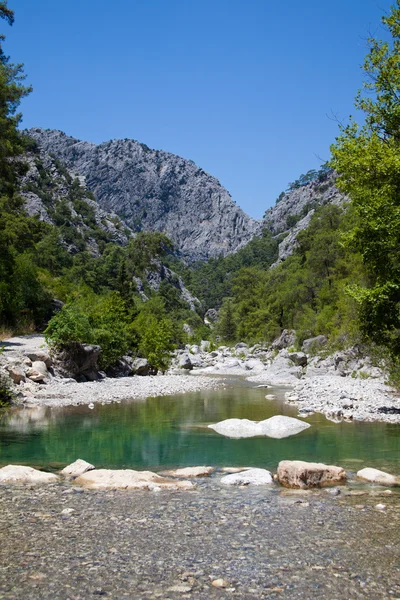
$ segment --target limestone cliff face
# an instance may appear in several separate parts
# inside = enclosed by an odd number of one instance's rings
[[[69,170],[43,150],[26,153],[22,158],[28,170],[20,180],[19,191],[25,202],[25,210],[31,216],[37,216],[40,220],[56,226],[66,249],[73,254],[83,250],[88,251],[96,257],[99,253],[99,242],[111,242],[121,245],[126,245],[132,233],[121,221],[116,214],[102,209],[94,199],[93,195],[85,186],[82,178],[74,178]]]
[[[36,140],[41,148],[61,160],[72,172],[84,177],[86,185],[94,194],[100,206],[107,211],[114,211],[132,231],[149,230],[163,231],[169,236],[183,255],[193,260],[231,253],[244,245],[259,231],[260,225],[246,214],[236,205],[227,191],[215,178],[206,173],[193,162],[163,151],[151,150],[145,145],[133,140],[112,140],[98,145],[78,140],[59,131],[35,128],[26,132]]]
[[[275,236],[285,236],[279,245],[279,255],[278,262],[282,261],[292,254],[296,245],[297,234],[301,231],[307,228],[314,213],[316,208],[328,204],[342,205],[346,201],[346,197],[339,191],[335,184],[336,174],[331,171],[319,179],[286,193],[277,204],[266,211],[263,221],[263,227],[268,227]]]

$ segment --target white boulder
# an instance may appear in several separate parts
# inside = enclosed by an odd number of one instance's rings
[[[210,424],[208,427],[214,430],[218,433],[232,438],[244,438],[253,437],[258,435],[262,435],[261,429],[258,423],[247,419],[230,418],[215,424]]]
[[[310,424],[304,421],[294,418],[280,415],[276,415],[259,423],[263,434],[269,437],[279,439],[285,438],[299,433],[304,430],[309,428]]]
[[[14,465],[9,465],[0,469],[0,483],[53,483],[59,480],[57,475],[40,471],[28,466]]]
[[[273,484],[273,477],[270,471],[265,469],[257,468],[250,468],[250,469],[237,473],[233,473],[225,476],[221,478],[221,484],[228,485],[254,485],[256,486]]]
[[[138,471],[127,469],[118,470],[98,469],[87,472],[77,478],[74,482],[88,489],[146,489],[150,490],[161,489],[191,489],[193,484],[187,481],[171,480],[160,476],[152,472],[146,471]]]
[[[72,463],[61,470],[61,474],[65,476],[74,478],[79,476],[90,470],[94,470],[96,467],[87,462],[81,459],[77,459],[74,463]]]
[[[364,468],[357,472],[357,477],[373,483],[388,486],[400,486],[400,479],[395,476],[380,470],[372,468]]]
[[[310,427],[308,423],[297,419],[280,415],[277,415],[260,422],[253,421],[245,419],[232,418],[207,426],[222,435],[233,438],[245,438],[257,436],[265,436],[279,439],[294,435]]]

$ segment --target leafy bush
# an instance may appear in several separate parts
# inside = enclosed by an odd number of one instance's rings
[[[0,375],[0,407],[6,407],[13,403],[14,397],[11,391],[8,378],[4,375]]]

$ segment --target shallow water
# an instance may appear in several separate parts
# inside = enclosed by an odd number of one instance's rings
[[[277,414],[296,416],[297,410],[282,402],[286,389],[259,388],[238,378],[226,379],[226,388],[108,405],[98,405],[92,410],[85,406],[52,409],[46,407],[8,411],[0,416],[0,464],[25,464],[53,469],[57,469],[81,457],[99,467],[114,467],[159,470],[170,467],[205,464],[219,466],[257,466],[275,469],[279,461],[285,459],[298,459],[338,464],[353,472],[366,465],[400,473],[400,426],[383,423],[333,423],[321,415],[312,415],[305,420],[312,426],[299,434],[283,439],[262,437],[243,439],[229,439],[207,428],[207,424],[234,417],[261,420]],[[266,393],[276,393],[277,401],[265,400]]]

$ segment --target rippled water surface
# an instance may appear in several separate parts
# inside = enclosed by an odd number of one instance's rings
[[[85,406],[53,409],[45,408],[15,410],[0,415],[0,464],[26,464],[56,469],[81,457],[99,467],[146,468],[156,470],[161,468],[204,464],[219,466],[237,465],[276,468],[278,461],[285,459],[298,459],[337,464],[353,471],[368,465],[394,472],[400,472],[400,426],[381,423],[332,423],[319,414],[305,419],[311,424],[310,428],[297,435],[283,439],[261,437],[245,439],[228,439],[207,428],[207,424],[234,417],[261,420],[277,414],[297,416],[296,409],[283,403],[284,389],[257,388],[239,379],[231,379],[223,389],[146,399],[148,400],[97,406],[92,410]],[[277,401],[265,400],[266,393],[276,393]]]

